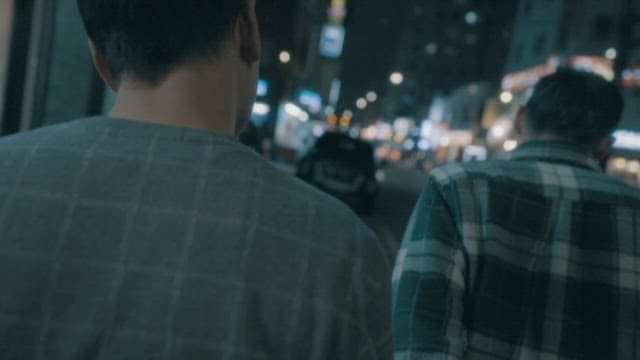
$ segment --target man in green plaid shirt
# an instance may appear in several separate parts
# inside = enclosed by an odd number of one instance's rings
[[[446,166],[433,171],[412,217],[398,257],[394,274],[394,313],[395,359],[640,359],[640,190],[604,175],[598,165],[598,159],[606,154],[610,135],[618,123],[624,103],[616,86],[595,75],[565,70],[540,80],[526,106],[520,111],[515,126],[523,144],[505,160]]]

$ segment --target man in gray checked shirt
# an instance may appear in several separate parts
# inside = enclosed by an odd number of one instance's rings
[[[390,312],[390,264],[378,240],[351,212],[333,200],[282,173],[234,139],[249,117],[254,99],[260,48],[254,0],[161,0],[78,0],[97,70],[118,96],[109,116],[78,120],[0,139],[0,359],[387,359],[391,357]]]

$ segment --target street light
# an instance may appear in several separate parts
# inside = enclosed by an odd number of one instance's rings
[[[392,84],[397,86],[398,85],[402,84],[404,80],[404,76],[402,73],[398,72],[395,72],[390,75],[390,81]]]
[[[478,23],[479,18],[478,14],[474,11],[469,11],[466,15],[465,17],[465,21],[470,25],[474,25]]]
[[[356,105],[358,109],[362,110],[366,108],[367,106],[367,100],[363,98],[358,98],[356,102]]]
[[[514,97],[512,93],[508,91],[505,91],[500,94],[500,99],[502,103],[507,104],[511,103],[512,102]]]
[[[617,50],[614,48],[610,48],[606,50],[605,54],[606,58],[610,60],[614,60],[617,58],[618,54]]]
[[[373,91],[369,91],[366,95],[366,100],[371,103],[377,101],[378,97],[377,93]]]
[[[285,50],[280,52],[279,57],[280,62],[284,64],[288,64],[291,60],[291,54],[287,51]]]
[[[516,149],[518,145],[518,142],[515,140],[508,140],[504,142],[503,147],[506,152],[510,152]]]
[[[426,54],[431,55],[435,55],[438,51],[438,46],[436,43],[432,42],[426,45],[424,50]]]

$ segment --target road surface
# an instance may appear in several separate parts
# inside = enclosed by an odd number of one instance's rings
[[[422,190],[426,183],[427,174],[414,170],[409,170],[396,167],[387,167],[382,170],[384,174],[384,180],[380,185],[381,187],[374,211],[369,215],[363,216],[363,220],[369,225],[384,243],[391,257],[394,258],[400,243],[411,214]]]

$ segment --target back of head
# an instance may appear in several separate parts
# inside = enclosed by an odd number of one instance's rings
[[[104,58],[112,74],[116,78],[126,75],[148,84],[155,85],[159,83],[175,68],[187,60],[215,56],[232,32],[235,24],[245,5],[246,0],[77,0],[78,6],[90,39]]]
[[[572,70],[562,70],[557,73],[545,77],[535,86],[534,91],[526,106],[528,127],[536,134],[552,135],[557,138],[588,147],[593,146],[605,139],[615,128],[619,122],[623,107],[623,100],[620,92],[616,85],[595,74]]]

